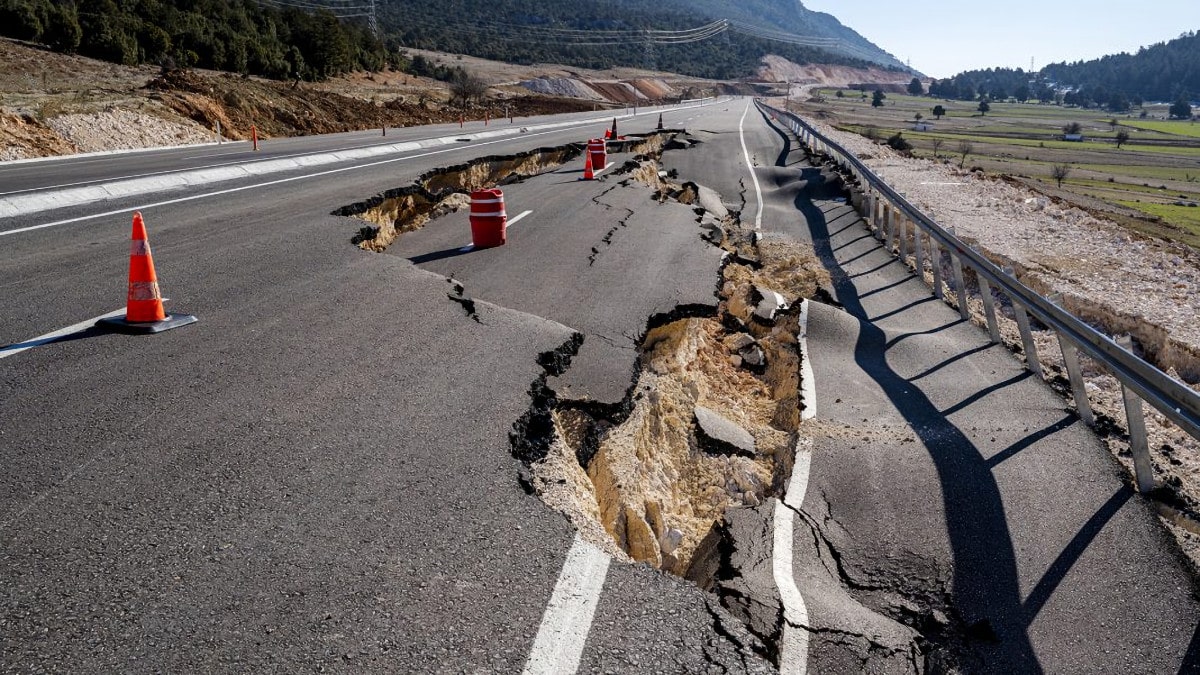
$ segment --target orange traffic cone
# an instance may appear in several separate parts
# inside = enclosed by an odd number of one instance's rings
[[[610,130],[606,129],[604,133],[604,139],[608,139],[612,136]]]
[[[594,173],[593,164],[590,151],[585,151],[585,158],[586,156],[583,180],[594,180]]]
[[[124,317],[115,317],[99,320],[98,325],[120,332],[131,333],[157,333],[197,321],[196,317],[189,315],[166,315],[158,283],[143,218],[140,212],[135,212],[133,219],[133,228],[130,252],[129,277],[126,313]]]

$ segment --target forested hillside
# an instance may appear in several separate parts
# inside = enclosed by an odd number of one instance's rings
[[[1126,112],[1146,101],[1185,101],[1200,96],[1200,34],[1188,33],[1175,40],[1140,49],[1137,54],[1117,54],[1086,62],[1048,65],[1039,72],[1003,68],[968,71],[930,84],[928,91],[931,96],[965,100],[987,99],[1000,100],[1012,97],[1020,101],[1036,100],[1107,109],[1112,112]]]
[[[1050,80],[1061,84],[1093,89],[1100,88],[1110,91],[1119,91],[1131,97],[1137,96],[1146,100],[1173,101],[1181,96],[1195,98],[1200,96],[1200,33],[1192,31],[1173,40],[1140,49],[1136,54],[1123,53],[1085,62],[1052,64],[1042,69],[1042,74]]]
[[[276,79],[297,78],[316,80],[353,70],[380,70],[388,56],[382,44],[361,24],[338,20],[330,12],[311,12],[293,8],[274,9],[250,0],[121,0],[78,0],[74,3],[49,0],[0,0],[0,35],[43,43],[54,49],[128,65],[144,63],[166,63],[254,74]]]
[[[591,68],[630,66],[664,69],[701,77],[736,78],[753,74],[763,55],[776,54],[798,63],[825,63],[866,66],[873,61],[900,67],[895,59],[827,15],[810,12],[797,2],[785,0],[752,0],[740,4],[721,0],[597,0],[585,3],[556,0],[444,0],[435,4],[420,0],[391,0],[380,6],[380,23],[406,46],[455,52],[518,63],[552,62]],[[697,39],[687,36],[666,37],[655,31],[687,31],[717,19],[728,19],[745,24],[756,23]],[[792,42],[768,39],[750,33],[760,31],[802,33]]]
[[[377,0],[381,36],[371,34],[362,18],[343,20],[318,6],[344,7],[330,0],[256,2],[251,0],[0,0],[0,35],[44,44],[53,49],[129,65],[148,63],[198,67],[286,79],[318,80],[352,70],[378,70],[386,64],[405,69],[404,46],[467,54],[516,63],[555,62],[584,67],[640,66],[714,78],[738,78],[753,75],[765,54],[777,54],[797,63],[825,63],[864,66],[870,61],[899,66],[895,59],[828,15],[811,12],[793,0],[695,0],[598,0],[586,3],[547,0]],[[687,32],[718,19],[733,19],[741,28]],[[449,79],[458,73],[422,73]]]

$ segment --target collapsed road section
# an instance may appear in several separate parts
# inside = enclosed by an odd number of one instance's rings
[[[539,360],[544,373],[530,388],[531,408],[514,424],[511,440],[521,485],[568,519],[583,537],[620,561],[651,566],[710,593],[714,624],[739,619],[751,632],[736,642],[749,656],[780,662],[785,637],[783,604],[772,573],[772,525],[792,472],[795,450],[814,430],[802,424],[799,309],[802,298],[828,299],[832,282],[809,244],[778,236],[762,237],[742,226],[736,204],[729,208],[715,191],[661,171],[660,152],[702,148],[703,144],[687,134],[673,133],[638,142],[648,144],[595,183],[576,180],[566,148],[485,160],[428,174],[415,185],[346,210],[373,219],[358,243],[364,248],[402,256],[452,280],[450,299],[469,311],[474,298],[551,319],[578,330],[577,335]],[[568,219],[529,217],[503,247],[462,253],[463,214],[439,205],[460,191],[489,185],[502,184],[511,203],[537,204],[538,213],[553,212],[559,199],[573,204]],[[918,631],[859,605],[870,627],[855,634],[851,626],[834,636],[875,663],[914,664],[921,654]],[[798,563],[837,553],[810,534],[796,540]],[[398,201],[417,195],[426,211],[413,215]],[[843,579],[833,572],[828,582],[849,598]],[[797,524],[822,525],[801,515]],[[792,630],[819,630],[797,623]]]

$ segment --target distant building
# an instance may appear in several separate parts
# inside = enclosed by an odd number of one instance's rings
[[[912,129],[914,131],[929,131],[933,130],[934,126],[933,122],[920,121],[915,123]]]

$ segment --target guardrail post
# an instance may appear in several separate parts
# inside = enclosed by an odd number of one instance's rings
[[[913,221],[913,238],[915,258],[915,263],[917,275],[923,286],[924,283],[925,253],[925,245],[923,239],[923,229],[921,225],[918,221]]]
[[[884,225],[882,213],[884,202],[880,197],[879,193],[875,193],[872,215],[872,224],[874,228],[874,237],[879,241],[883,241],[884,237]]]
[[[1073,344],[1060,333],[1055,332],[1058,340],[1078,413],[1082,421],[1089,427],[1093,427],[1095,422],[1083,378],[1078,356],[1078,351]],[[1056,305],[1061,306],[1062,296],[1058,292],[1048,297],[1050,301]]]
[[[1010,298],[1020,332],[1026,359],[1027,368],[1040,379],[1044,378],[1037,355],[1037,348],[1032,335],[1029,318],[1026,309],[1014,298]],[[1016,278],[1012,267],[1005,267],[1004,271],[1008,276]]]
[[[1142,399],[1122,383],[1122,390],[1130,440],[1130,448],[1133,460],[1137,485],[1139,492],[1145,493],[1154,489],[1153,467],[1149,453],[1143,410]],[[1129,334],[1116,337],[1116,343],[1125,350],[1132,352],[1132,339]]]
[[[960,256],[956,255],[952,249],[949,253],[951,260],[953,278],[955,286],[955,290],[958,300],[958,307],[961,318],[965,321],[970,319],[968,301],[968,293],[965,285],[963,271]],[[956,229],[952,227],[946,229],[950,234],[956,236]]]
[[[931,236],[930,239],[931,250],[930,254],[932,270],[934,293],[936,298],[941,301],[945,300],[942,278],[942,250],[939,242]]]
[[[990,283],[981,275],[977,274],[981,294],[983,302],[990,339],[995,344],[1000,344],[1002,341],[998,326],[997,318]]]
[[[899,259],[903,267],[907,267],[907,218],[902,214],[897,213],[897,246]]]
[[[896,228],[895,215],[895,211],[889,202],[885,202],[884,208],[885,224],[885,237],[884,241],[886,250],[891,255],[894,245],[893,246],[894,233]]]

